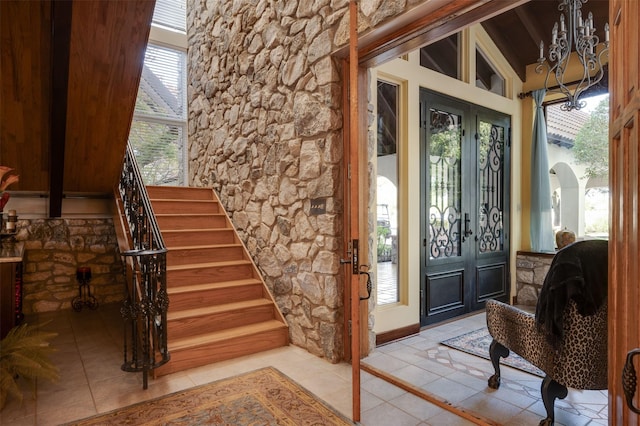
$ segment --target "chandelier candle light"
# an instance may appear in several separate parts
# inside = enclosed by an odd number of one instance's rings
[[[558,10],[563,12],[560,16],[560,25],[556,22],[552,31],[552,39],[549,48],[549,58],[544,58],[544,42],[540,41],[540,55],[536,69],[536,73],[542,73],[546,67],[545,89],[552,93],[562,93],[567,99],[560,108],[565,111],[578,110],[585,106],[586,102],[579,99],[582,93],[602,80],[604,73],[602,61],[603,55],[608,55],[609,41],[609,26],[607,22],[604,27],[604,47],[598,49],[600,40],[595,31],[592,13],[588,13],[587,18],[583,19],[581,8],[583,3],[587,3],[587,0],[559,0]],[[570,62],[574,44],[576,56],[582,65],[583,73],[582,78],[575,82],[565,83],[565,76]],[[555,87],[549,87],[555,82]]]

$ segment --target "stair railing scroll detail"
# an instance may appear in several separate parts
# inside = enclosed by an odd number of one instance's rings
[[[121,367],[126,372],[143,372],[143,388],[147,389],[149,372],[169,361],[170,357],[168,350],[166,325],[169,302],[166,285],[166,249],[144,184],[132,148],[128,144],[119,185],[119,192],[124,208],[124,213],[130,232],[131,249],[121,253],[125,266],[125,297],[121,312],[124,322],[124,362]]]

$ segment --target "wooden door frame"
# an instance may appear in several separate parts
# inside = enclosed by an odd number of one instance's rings
[[[350,36],[348,44],[334,53],[335,58],[342,59],[343,70],[344,118],[344,159],[345,187],[344,246],[346,251],[355,240],[361,241],[358,256],[360,260],[368,258],[368,214],[367,210],[368,188],[367,145],[368,69],[450,35],[465,27],[512,9],[531,0],[516,0],[508,2],[497,0],[436,0],[425,2],[402,14],[361,35],[357,33],[358,1],[351,0],[349,4],[350,24]],[[355,422],[360,422],[360,359],[363,352],[368,354],[368,309],[363,309],[360,299],[361,277],[351,266],[345,273],[345,320],[349,318],[351,326],[345,321],[345,336],[352,335],[345,345],[345,357],[349,352],[352,364],[353,409],[352,416]]]
[[[640,160],[640,64],[635,59],[640,52],[640,33],[637,28],[637,19],[640,8],[636,0],[610,0],[609,11],[611,33],[610,62],[609,184],[610,190],[609,235],[608,360],[609,424],[639,425],[640,417],[631,411],[625,401],[622,373],[627,352],[640,346],[640,292],[638,285],[640,270],[638,263],[640,256],[640,224],[637,219],[640,202],[640,174],[637,165]],[[633,402],[638,408],[638,392],[636,387]]]

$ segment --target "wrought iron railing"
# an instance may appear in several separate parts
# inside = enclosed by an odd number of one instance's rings
[[[166,324],[169,301],[166,286],[166,249],[144,184],[132,148],[128,145],[119,186],[119,191],[123,206],[123,212],[129,228],[131,249],[122,253],[125,264],[125,298],[121,312],[124,322],[124,362],[121,368],[125,371],[143,373],[143,388],[147,389],[149,372],[169,361],[170,357],[168,350]]]

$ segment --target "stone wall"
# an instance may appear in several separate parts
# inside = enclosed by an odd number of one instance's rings
[[[187,0],[189,132],[189,173],[191,185],[215,188],[289,323],[293,343],[333,362],[343,358],[343,321],[344,287],[339,260],[343,253],[342,134],[343,105],[340,63],[330,54],[348,42],[349,27],[348,0],[253,0],[221,1]],[[366,0],[359,2],[359,31],[363,31],[403,12],[421,1]],[[310,206],[317,202],[326,206],[326,212],[315,214]]]
[[[123,300],[124,277],[112,219],[32,219],[18,221],[18,231],[16,239],[25,243],[25,255],[23,265],[23,310],[24,314],[70,309],[72,299],[78,295],[78,284],[76,280],[76,267],[88,266],[92,269],[91,291],[100,305]]]
[[[536,306],[542,285],[552,262],[554,254],[526,252],[518,252],[516,260],[516,291],[517,303],[521,305],[532,306]]]

